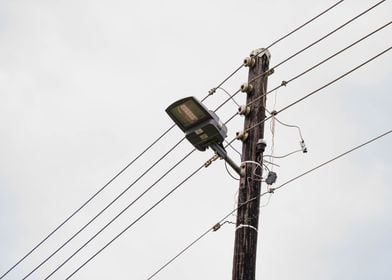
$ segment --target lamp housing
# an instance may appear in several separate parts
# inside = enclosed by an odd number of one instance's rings
[[[192,145],[197,149],[204,152],[212,143],[221,144],[227,136],[227,127],[222,123],[214,112],[209,110],[198,100],[195,97],[191,96],[179,100],[170,105],[166,110],[167,113],[176,124],[185,134],[185,136]]]

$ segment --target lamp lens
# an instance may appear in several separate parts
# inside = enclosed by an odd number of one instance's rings
[[[187,127],[192,125],[201,119],[205,117],[205,114],[196,103],[191,100],[189,100],[177,106],[172,109],[172,113],[178,121],[180,121],[183,126]]]

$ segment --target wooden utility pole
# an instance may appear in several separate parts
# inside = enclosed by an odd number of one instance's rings
[[[256,269],[256,258],[260,199],[259,199],[261,183],[262,169],[257,164],[251,163],[245,163],[245,176],[241,177],[239,189],[237,219],[236,226],[232,278],[234,280],[254,280]],[[243,85],[242,89],[247,92],[247,104],[250,104],[253,100],[259,99],[250,105],[250,112],[245,118],[244,131],[246,132],[243,136],[242,162],[250,161],[259,162],[262,166],[262,153],[264,152],[257,148],[257,143],[264,138],[264,123],[254,126],[264,120],[265,115],[267,80],[268,74],[263,75],[261,78],[252,80],[257,76],[268,72],[269,68],[270,54],[268,50],[259,49],[254,51],[250,57],[245,60],[245,65],[249,66],[248,85]],[[243,203],[253,198],[257,198],[248,203]],[[246,131],[251,127],[255,127],[247,132]]]

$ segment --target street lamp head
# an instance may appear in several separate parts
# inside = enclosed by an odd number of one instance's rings
[[[180,128],[185,134],[186,137],[198,150],[203,151],[213,144],[221,144],[227,136],[227,127],[222,123],[214,112],[210,111],[194,97],[188,97],[177,101],[170,105],[166,110],[167,113],[171,118]]]

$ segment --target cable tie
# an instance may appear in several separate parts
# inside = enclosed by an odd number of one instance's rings
[[[250,228],[256,231],[257,233],[258,231],[259,230],[255,227],[251,225],[240,224],[236,229],[237,230],[241,228]]]

